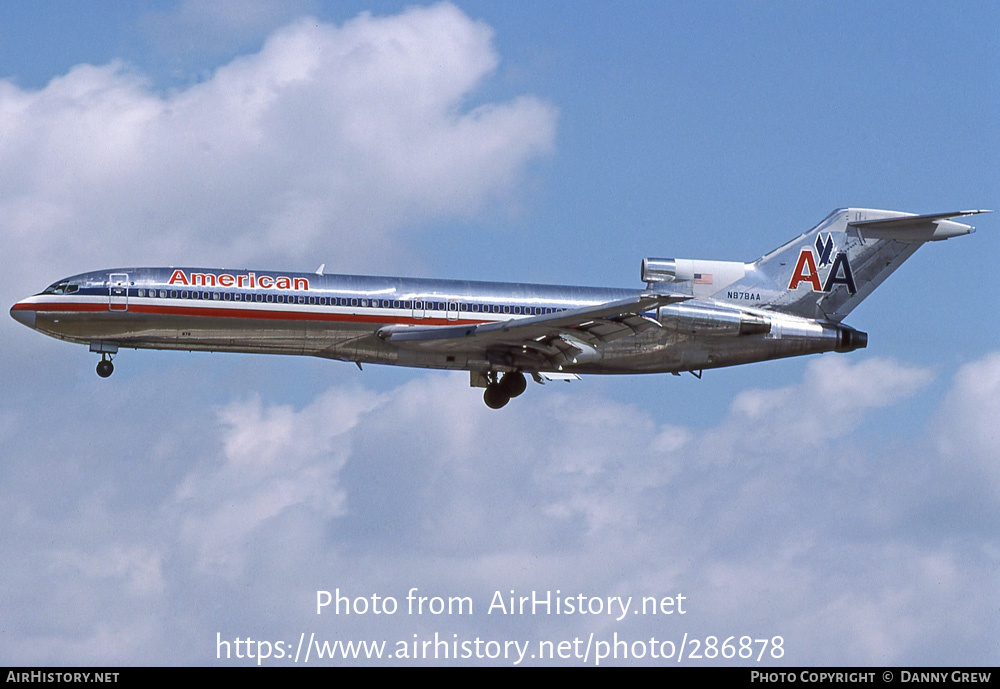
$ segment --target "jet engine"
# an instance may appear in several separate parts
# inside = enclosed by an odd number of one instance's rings
[[[697,296],[709,295],[743,278],[746,274],[747,264],[740,262],[687,259],[643,258],[641,265],[641,277],[650,289],[656,289],[656,283],[670,283],[669,291],[692,292]]]
[[[667,282],[674,282],[677,278],[677,261],[673,259],[643,258],[641,265],[641,275],[642,281],[646,283]]]
[[[687,304],[679,304],[661,307],[657,318],[665,329],[698,335],[707,335],[712,336],[767,334],[771,329],[770,321],[764,317],[739,311]]]

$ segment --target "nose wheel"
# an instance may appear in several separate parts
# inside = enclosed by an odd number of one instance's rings
[[[103,378],[106,378],[113,374],[114,368],[113,364],[107,354],[103,354],[100,362],[98,362],[96,369],[98,375]]]

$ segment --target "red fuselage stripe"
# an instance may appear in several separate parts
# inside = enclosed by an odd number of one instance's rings
[[[335,313],[327,313],[312,311],[269,310],[246,308],[203,308],[183,306],[164,306],[130,303],[127,309],[109,309],[108,303],[48,303],[31,304],[17,303],[11,309],[40,312],[125,314],[132,313],[203,317],[272,320],[310,321],[325,322],[346,322],[380,324],[417,323],[431,325],[460,325],[485,323],[490,321],[479,319],[418,318],[394,315],[387,316]]]

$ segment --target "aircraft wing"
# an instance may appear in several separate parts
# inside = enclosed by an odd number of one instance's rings
[[[386,326],[378,330],[377,335],[387,342],[402,348],[485,355],[501,359],[525,370],[558,369],[563,363],[571,363],[587,349],[606,342],[661,326],[657,320],[643,314],[665,305],[691,299],[686,295],[645,293],[620,300],[541,315],[488,323],[448,326]]]

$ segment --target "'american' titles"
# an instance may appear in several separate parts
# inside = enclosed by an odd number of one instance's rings
[[[269,289],[303,291],[309,291],[309,278],[283,276],[257,275],[251,272],[242,275],[205,273],[188,273],[180,269],[174,270],[169,280],[170,285],[214,287],[233,287],[247,289]]]

